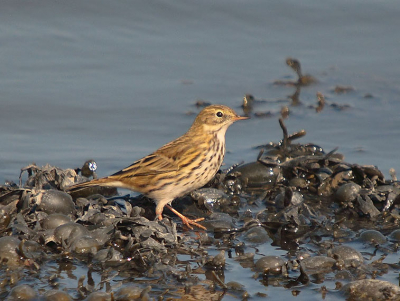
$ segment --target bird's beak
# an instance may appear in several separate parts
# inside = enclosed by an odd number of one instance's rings
[[[234,119],[234,121],[243,120],[249,119],[249,117],[243,116],[235,116]]]

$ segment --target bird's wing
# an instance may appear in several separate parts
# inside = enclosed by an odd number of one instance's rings
[[[180,162],[192,152],[193,146],[182,141],[178,137],[178,139],[165,145],[153,153],[135,162],[129,166],[114,174],[110,177],[117,176],[129,177],[144,176],[155,175],[179,171],[180,166]]]
[[[153,154],[147,156],[135,162],[129,166],[111,175],[111,176],[120,176],[131,177],[147,175],[154,175],[162,173],[170,172],[178,170],[178,167],[173,161],[153,153]]]

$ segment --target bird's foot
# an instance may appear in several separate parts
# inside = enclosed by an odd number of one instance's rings
[[[178,216],[180,217],[184,225],[185,224],[189,229],[193,230],[193,227],[190,225],[192,225],[204,230],[208,230],[205,227],[197,223],[197,222],[205,220],[203,219],[205,218],[200,218],[193,220],[190,219],[185,216],[177,211],[175,209],[168,205],[166,205],[168,208]]]
[[[207,230],[206,227],[203,226],[197,223],[199,221],[203,221],[204,219],[205,218],[200,218],[193,220],[186,218],[188,217],[183,216],[181,217],[183,224],[185,224],[189,229],[193,230],[193,226],[192,228],[191,225],[195,226],[204,230]]]

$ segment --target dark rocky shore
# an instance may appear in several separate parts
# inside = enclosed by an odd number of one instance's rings
[[[152,299],[219,300],[226,296],[237,300],[267,296],[265,292],[248,293],[252,280],[299,295],[311,283],[318,284],[320,289],[312,291],[321,298],[327,295],[354,300],[400,300],[400,292],[397,278],[390,276],[399,272],[398,261],[386,262],[386,257],[397,253],[400,240],[399,219],[400,188],[393,169],[391,179],[385,179],[381,171],[375,167],[349,163],[335,150],[327,152],[316,144],[296,144],[295,140],[304,136],[304,130],[290,135],[280,118],[283,135],[282,141],[260,146],[260,154],[254,162],[238,165],[219,172],[210,184],[173,204],[176,209],[188,216],[205,218],[203,224],[209,231],[190,231],[182,226],[173,214],[166,209],[163,221],[155,221],[153,201],[143,197],[120,196],[115,189],[96,188],[69,195],[63,189],[76,182],[84,181],[94,176],[94,161],[89,161],[80,169],[62,169],[48,165],[41,167],[30,165],[21,170],[20,185],[10,182],[0,188],[1,219],[0,223],[1,289],[0,298],[8,300],[148,300]],[[243,282],[224,282],[225,275],[233,268],[243,270]],[[266,255],[261,251],[266,244],[287,252],[285,256]],[[73,275],[75,269],[83,269],[84,273],[79,279]]]

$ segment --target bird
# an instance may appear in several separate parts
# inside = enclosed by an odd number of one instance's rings
[[[225,134],[229,126],[239,120],[244,120],[249,118],[237,115],[233,109],[224,105],[211,105],[204,108],[197,116],[188,131],[178,138],[166,144],[152,153],[136,161],[129,166],[109,176],[92,180],[67,187],[67,192],[95,186],[124,188],[141,193],[155,201],[156,205],[156,218],[162,221],[162,213],[165,206],[182,219],[183,224],[192,229],[191,225],[206,230],[204,226],[198,224],[203,218],[191,220],[171,207],[172,201],[206,185],[217,173],[223,161],[225,153]]]

